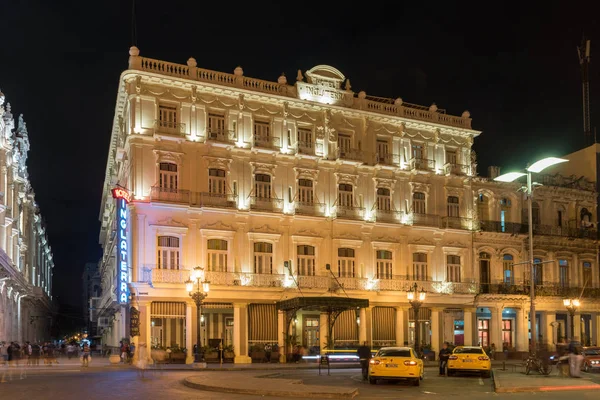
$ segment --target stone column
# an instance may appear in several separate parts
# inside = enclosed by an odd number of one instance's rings
[[[359,331],[359,344],[362,345],[366,340],[367,342],[367,332],[369,328],[367,324],[366,317],[366,309],[364,308],[360,308],[359,313],[360,320]]]
[[[516,351],[521,352],[528,352],[529,346],[529,333],[527,315],[523,307],[516,310],[516,330],[515,334],[516,344]]]
[[[490,307],[491,312],[490,331],[490,341],[489,345],[495,344],[497,350],[502,348],[502,334],[501,336],[502,330],[502,308]]]
[[[285,364],[286,360],[286,352],[285,345],[286,331],[285,333],[286,328],[285,323],[286,325],[286,314],[284,311],[278,310],[278,330],[277,332],[278,342],[277,342],[280,349],[280,362]]]
[[[372,318],[372,307],[364,308],[365,312],[365,317],[364,322],[365,320],[366,334],[366,340],[371,348],[373,347],[373,342],[372,327],[373,323]],[[361,318],[361,325],[362,323],[362,316]]]
[[[234,363],[241,364],[247,364],[251,363],[251,359],[248,355],[248,305],[245,303],[234,303],[234,339],[233,337],[234,345],[234,355],[235,353]]]
[[[319,332],[320,350],[321,354],[324,354],[324,352],[327,348],[328,335],[329,335],[328,329],[329,323],[328,318],[328,314],[326,313],[320,313],[319,328]]]
[[[476,308],[465,308],[463,312],[464,330],[464,345],[468,346],[476,344],[476,337],[477,339],[476,330],[476,325],[475,321],[476,313]]]
[[[574,315],[574,332],[573,337],[579,338],[580,341],[582,341],[581,330],[581,314],[582,313],[578,312]]]
[[[592,344],[592,345],[596,345],[600,344],[600,312],[598,312],[593,318],[593,331],[591,340]]]
[[[193,344],[193,340],[195,331],[193,329],[193,308],[194,308],[192,303],[187,302],[186,305],[185,333],[185,346],[187,350],[186,358],[185,363],[189,364],[193,363],[194,359]]]
[[[441,319],[441,314],[443,313],[443,309],[439,308],[431,308],[431,343],[432,351],[438,356],[441,346],[441,338],[443,337]]]
[[[403,307],[395,307],[396,311],[395,316],[395,328],[396,342],[396,346],[404,346],[405,341],[404,328],[405,323],[404,316],[405,311]],[[362,315],[361,318],[362,321]]]
[[[547,321],[547,316],[548,312],[546,311],[539,311],[540,316],[539,319],[539,331],[537,332],[538,338],[538,344],[540,345],[547,341],[548,326]]]

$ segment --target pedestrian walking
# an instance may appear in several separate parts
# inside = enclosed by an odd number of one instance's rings
[[[39,360],[41,353],[41,349],[39,344],[35,343],[31,346],[31,357],[32,365],[37,366],[39,366]]]
[[[368,377],[368,368],[369,362],[371,358],[371,350],[366,341],[357,350],[357,354],[359,358],[362,372],[363,380],[367,381]]]
[[[148,352],[145,341],[139,344],[138,357],[138,359],[136,364],[140,378],[144,379],[144,373],[148,366]]]
[[[496,347],[494,343],[492,343],[489,351],[489,355],[491,360],[494,360],[495,358]]]
[[[8,355],[7,348],[8,346],[6,342],[2,341],[1,343],[0,341],[0,365],[8,365]]]
[[[446,376],[446,368],[451,352],[451,351],[448,347],[448,343],[444,342],[442,348],[439,353],[439,375],[442,376]]]
[[[133,341],[129,347],[129,362],[132,363],[134,359],[135,355],[136,347],[134,342]]]
[[[576,378],[581,378],[581,367],[584,359],[582,351],[582,347],[577,337],[576,337],[571,340],[568,347],[569,359],[569,368],[571,377]]]
[[[123,362],[124,363],[128,362],[127,361],[127,358],[128,348],[127,344],[122,341],[121,340],[120,345],[121,358]]]
[[[264,348],[265,352],[265,356],[267,364],[268,363],[270,363],[271,359],[272,350],[272,346],[270,343],[266,343]],[[221,347],[222,349],[222,344]]]
[[[88,344],[86,343],[84,343],[82,354],[82,367],[89,367],[90,355],[90,348]]]

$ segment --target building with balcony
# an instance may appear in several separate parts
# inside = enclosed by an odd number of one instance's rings
[[[54,267],[53,259],[44,224],[29,178],[26,161],[30,146],[27,128],[21,114],[16,122],[11,112],[10,102],[5,104],[5,96],[0,91],[0,341],[37,342],[50,339],[50,329],[55,309],[52,304],[52,271]]]
[[[299,73],[293,86],[282,74],[275,83],[247,77],[239,66],[232,74],[198,68],[192,57],[185,66],[142,57],[136,47],[130,48],[129,68],[121,74],[101,208],[103,258],[101,269],[103,294],[99,309],[107,344],[117,345],[120,338],[128,338],[128,314],[133,306],[140,312],[138,340],[162,347],[193,348],[197,325],[201,326],[203,346],[216,339],[234,347],[236,362],[249,362],[250,348],[267,343],[297,343],[317,351],[332,342],[337,346],[354,346],[365,340],[374,346],[413,344],[416,329],[435,352],[443,342],[490,345],[522,352],[528,349],[528,268],[518,263],[528,259],[527,227],[519,184],[502,184],[476,176],[476,161],[471,145],[480,132],[472,129],[469,112],[453,117],[435,105],[428,107],[353,92],[347,78],[334,67],[321,65]],[[576,324],[577,333],[597,343],[600,307],[593,295],[600,291],[595,237],[576,220],[583,213],[596,220],[595,189],[555,186],[539,187],[535,193],[535,259],[550,261],[534,275],[540,287],[538,305],[540,339],[552,345],[568,334],[561,294],[582,290],[581,324]],[[194,267],[201,266],[211,287],[199,320],[184,284]],[[411,309],[405,293],[415,282],[429,294],[417,316]],[[357,306],[327,314],[321,305],[323,297]],[[117,189],[117,200],[110,194]]]

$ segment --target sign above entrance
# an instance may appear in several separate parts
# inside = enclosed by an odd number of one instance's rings
[[[307,83],[302,81],[300,72],[296,84],[298,97],[303,100],[307,100],[325,104],[351,106],[354,94],[350,89],[349,81],[346,81],[346,90],[341,89],[341,85],[347,79],[340,71],[333,67],[325,65],[320,65],[306,71]]]

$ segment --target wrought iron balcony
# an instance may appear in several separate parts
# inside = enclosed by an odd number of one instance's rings
[[[536,296],[574,297],[580,297],[578,296],[597,298],[600,294],[600,288],[592,288],[570,287],[562,285],[558,283],[545,282],[541,285],[535,285]],[[521,282],[523,283],[514,284],[509,282],[505,283],[480,283],[480,293],[485,294],[508,294],[529,296],[530,290],[530,285],[528,281]]]
[[[336,217],[338,218],[349,219],[360,220],[364,219],[364,215],[365,209],[361,207],[347,206],[342,206],[338,205],[336,208]]]
[[[496,232],[512,234],[527,234],[528,230],[527,225],[516,223],[500,221],[494,221],[484,220],[480,222],[479,227],[481,231],[488,232]]]
[[[266,136],[255,136],[254,141],[254,147],[268,149],[276,149],[281,147],[280,142],[280,138],[276,137]]]
[[[399,166],[400,164],[400,156],[398,155],[387,153],[382,154],[378,153],[376,155],[376,164],[380,165],[395,166]]]
[[[440,217],[437,215],[423,214],[413,213],[411,219],[412,225],[433,227],[440,228]]]
[[[185,136],[185,123],[179,123],[171,121],[164,120],[160,120],[155,120],[154,124],[155,132],[161,134],[173,135],[178,136]]]
[[[190,191],[188,190],[165,188],[157,186],[153,186],[151,189],[151,193],[150,197],[151,201],[157,201],[175,203],[182,203],[189,204],[190,200]]]
[[[575,228],[561,227],[548,225],[534,224],[533,227],[533,231],[534,235],[552,236],[556,236],[597,240],[598,235],[596,230],[583,228]],[[517,223],[498,221],[480,221],[480,230],[487,232],[496,232],[512,234],[528,234],[528,223]]]
[[[458,164],[454,163],[446,163],[444,166],[444,174],[447,175],[455,175],[459,176],[466,175],[470,175],[470,169],[471,169],[469,165]]]
[[[228,272],[206,271],[206,279],[211,282],[211,285],[236,286],[261,287],[273,287],[278,288],[283,286],[284,278],[285,276],[281,274],[259,274],[239,272]]]
[[[206,140],[211,141],[225,143],[233,143],[235,139],[235,131],[217,130],[211,130],[207,132]]]
[[[262,211],[281,212],[283,211],[283,199],[272,198],[256,197],[251,197],[251,202],[250,206],[252,210]]]
[[[295,201],[295,213],[298,215],[322,216],[326,215],[325,214],[325,203],[303,202]]]
[[[386,210],[376,209],[376,222],[391,223],[405,223],[405,213],[402,211],[390,210]]]
[[[442,228],[449,229],[472,230],[473,228],[472,223],[472,219],[468,218],[456,217],[442,217]]]
[[[363,162],[364,153],[361,150],[357,149],[338,149],[337,152],[337,158],[341,160],[360,162]]]
[[[178,283],[182,284],[190,278],[191,270],[180,266],[174,269],[166,268],[159,268],[158,265],[146,264],[142,268],[140,281],[151,284],[160,283]]]
[[[300,154],[321,156],[323,153],[323,147],[322,143],[310,142],[304,142],[300,141],[296,143],[297,154]]]
[[[412,170],[433,171],[435,168],[435,160],[432,160],[420,158],[412,158],[409,162],[409,168],[412,172]]]
[[[201,207],[210,207],[232,209],[237,209],[237,200],[238,196],[231,194],[223,194],[203,192],[201,193],[194,193],[192,196],[191,205]]]

